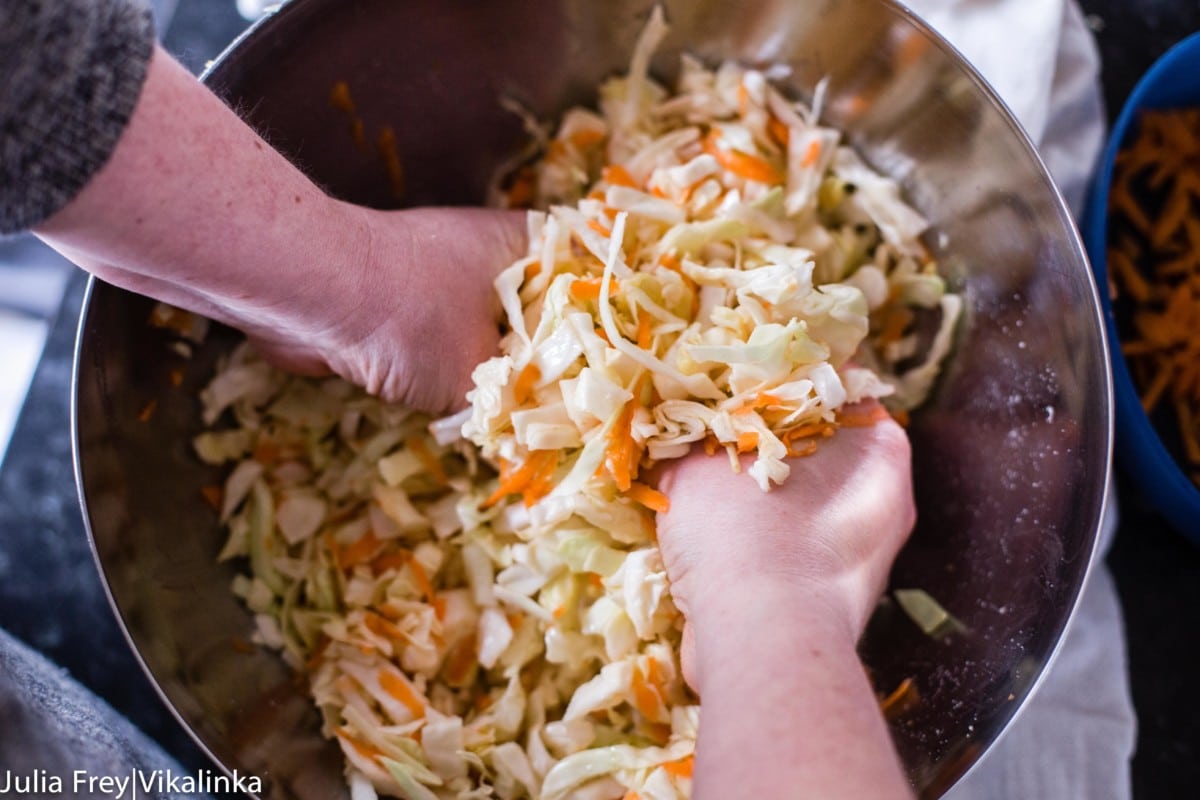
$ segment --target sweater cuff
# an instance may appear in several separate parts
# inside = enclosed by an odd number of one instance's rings
[[[68,204],[109,159],[137,104],[154,45],[153,18],[145,0],[19,0],[7,4],[7,22],[0,26],[0,235],[34,227]]]

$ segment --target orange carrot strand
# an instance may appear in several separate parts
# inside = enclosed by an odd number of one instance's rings
[[[625,494],[629,498],[654,511],[665,514],[670,509],[670,502],[667,496],[645,484],[638,482],[633,482]]]

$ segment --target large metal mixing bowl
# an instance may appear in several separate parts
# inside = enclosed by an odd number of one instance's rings
[[[878,687],[886,690],[913,676],[921,698],[917,707],[892,721],[892,731],[915,786],[934,797],[958,779],[1009,722],[1049,660],[1081,589],[1100,523],[1110,455],[1109,369],[1095,291],[1072,220],[1030,144],[994,94],[953,50],[905,10],[885,0],[666,2],[672,32],[653,63],[656,74],[670,79],[682,50],[705,58],[791,65],[790,87],[801,98],[830,76],[826,119],[844,129],[873,164],[896,177],[944,235],[930,243],[967,302],[956,351],[930,403],[911,422],[919,512],[918,529],[893,570],[892,586],[925,588],[963,622],[967,631],[940,641],[927,638],[893,606],[881,607],[861,648]],[[338,752],[316,734],[316,717],[293,678],[275,656],[233,645],[251,630],[250,617],[228,590],[234,567],[214,563],[222,536],[198,489],[220,477],[191,456],[189,440],[199,429],[196,393],[234,336],[219,331],[186,363],[170,351],[167,333],[146,327],[149,301],[94,281],[84,309],[76,363],[75,414],[79,484],[95,550],[127,635],[165,699],[219,764],[268,777],[271,797],[329,798],[342,795]],[[491,169],[521,142],[520,125],[497,101],[512,95],[540,115],[553,116],[571,103],[592,101],[598,81],[625,66],[652,0],[293,0],[238,41],[211,69],[207,82],[316,180],[341,197],[379,206],[392,202],[388,175],[377,152],[356,150],[345,114],[329,104],[335,82],[347,82],[370,138],[386,124],[395,128],[410,202],[479,202]],[[158,411],[144,423],[138,413],[153,399]],[[172,387],[171,372],[184,367],[183,385]]]

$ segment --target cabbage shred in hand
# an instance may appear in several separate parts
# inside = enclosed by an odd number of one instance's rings
[[[196,449],[209,462],[238,461],[225,486],[222,510],[232,532],[224,556],[247,556],[253,572],[234,586],[258,617],[258,641],[277,648],[308,677],[328,735],[340,742],[355,799],[382,793],[409,798],[687,798],[700,709],[680,674],[681,626],[655,539],[654,517],[669,501],[643,479],[649,466],[701,446],[754,457],[748,476],[766,490],[788,478],[788,457],[811,455],[841,425],[872,421],[844,407],[874,397],[900,412],[922,402],[948,349],[959,308],[918,239],[927,223],[900,198],[897,184],[871,170],[813,111],[783,98],[760,73],[728,62],[714,71],[685,56],[674,95],[648,78],[647,63],[665,28],[657,11],[638,43],[630,73],[601,87],[600,113],[572,108],[533,160],[504,175],[502,200],[549,209],[529,213],[529,252],[495,281],[508,321],[501,355],[477,367],[467,413],[433,425],[334,381],[287,378],[239,350],[204,397],[209,423],[231,406],[239,428],[200,436]]]

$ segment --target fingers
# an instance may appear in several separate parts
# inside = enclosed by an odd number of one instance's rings
[[[783,484],[764,494],[748,476],[734,474],[725,452],[709,457],[698,449],[664,469],[659,488],[671,498],[671,510],[659,517],[659,540],[669,575],[686,603],[723,580],[739,584],[775,580],[837,584],[856,627],[861,628],[885,582],[893,560],[913,527],[915,512],[911,481],[910,445],[904,430],[889,418],[873,425],[839,430],[831,439],[823,440],[814,455],[790,460],[791,474]],[[743,456],[743,473],[753,459]]]

